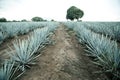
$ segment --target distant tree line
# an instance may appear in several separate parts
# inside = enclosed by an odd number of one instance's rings
[[[74,6],[71,6],[67,11],[66,19],[68,20],[69,19],[73,21],[75,18],[77,21],[81,21],[82,20],[78,20],[84,16],[84,12],[80,9]],[[24,19],[20,21],[15,20],[11,21],[7,21],[7,19],[3,17],[4,18],[0,18],[0,22],[29,22],[25,19]],[[31,20],[31,21],[35,22],[39,22],[48,21],[43,19],[43,18],[36,16],[37,17],[33,17]],[[54,21],[54,19],[50,20],[53,21]]]
[[[3,17],[1,19],[0,17],[0,22],[7,22],[7,19]]]
[[[44,18],[39,17],[35,16],[37,17],[34,17],[30,20],[32,21],[37,22],[48,21],[43,19]]]
[[[28,22],[28,20],[24,19],[23,19],[20,21],[16,20],[8,21],[6,18],[2,17],[1,19],[0,17],[0,22]],[[44,18],[38,17],[33,17],[31,20],[31,21],[36,22],[47,21],[47,20],[42,19]]]

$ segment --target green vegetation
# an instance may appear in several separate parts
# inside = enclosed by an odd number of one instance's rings
[[[29,36],[27,40],[18,40],[14,42],[13,43],[14,47],[16,51],[15,53],[10,53],[12,54],[7,53],[11,56],[12,60],[13,60],[20,65],[21,70],[24,71],[25,69],[31,67],[29,66],[35,64],[34,60],[41,54],[35,55],[36,51],[37,53],[38,48],[43,48],[45,43],[50,40],[47,40],[48,32],[48,28],[45,27],[45,28],[35,30],[31,35],[32,36]],[[12,50],[14,49],[10,48],[12,52]]]
[[[105,23],[107,22],[103,22],[89,23],[91,22],[87,23],[89,22],[85,23],[86,26],[85,27],[97,33],[102,33],[102,34],[110,36],[111,38],[115,40],[120,41],[120,23],[118,22],[111,22]]]
[[[46,46],[44,45],[50,44],[49,34],[50,36],[51,34],[56,28],[58,24],[57,22],[50,22],[52,23],[46,22],[48,23],[42,22],[43,23],[39,22],[40,23],[36,22],[29,22],[31,23],[27,22],[28,23],[24,22],[14,22],[10,23],[0,23],[1,28],[0,29],[2,32],[6,32],[6,28],[8,28],[7,31],[8,31],[7,35],[9,38],[9,30],[11,35],[12,29],[13,31],[15,30],[15,36],[17,31],[18,36],[19,34],[21,33],[19,33],[22,28],[22,33],[25,33],[27,29],[28,32],[33,29],[33,30],[34,30],[29,37],[26,39],[21,40],[17,40],[13,42],[13,47],[9,46],[10,51],[5,50],[7,51],[6,52],[10,57],[11,58],[7,61],[6,61],[2,64],[1,65],[3,66],[0,66],[0,80],[15,80],[19,78],[27,69],[28,68],[29,68],[33,65],[35,64],[35,60],[39,55],[40,57],[40,54],[41,50]],[[10,30],[10,25],[13,28],[11,29]],[[34,29],[37,28],[35,31]],[[15,29],[17,28],[18,28],[20,29]],[[15,52],[13,51],[14,49],[15,51]],[[4,34],[3,35],[4,37]],[[12,53],[9,53],[10,52]]]
[[[2,68],[0,68],[0,80],[15,80],[20,77],[23,73],[22,71],[20,74],[17,75],[16,73],[19,71],[19,66],[16,66],[15,68],[15,62],[13,61],[8,61],[6,60],[3,64]]]
[[[0,24],[0,43],[2,43],[5,39],[10,38],[16,37],[16,36],[25,34],[29,32],[29,31],[33,31],[34,29],[41,28],[45,26],[52,26],[51,29],[55,27],[54,26],[58,25],[58,23],[56,22],[49,22],[51,23],[47,22],[6,22],[8,23],[4,22],[6,23],[3,22],[1,23]]]
[[[79,42],[85,46],[86,46],[85,50],[88,54],[90,57],[94,57],[94,63],[99,66],[102,67],[102,71],[98,71],[100,72],[112,74],[111,78],[112,77],[113,79],[111,80],[115,80],[115,78],[118,79],[116,78],[120,79],[119,74],[120,76],[120,70],[119,72],[120,64],[120,49],[116,41],[117,40],[111,40],[111,38],[109,37],[113,36],[107,33],[107,35],[102,35],[105,33],[100,34],[94,32],[97,32],[94,30],[99,30],[97,31],[101,32],[99,31],[104,29],[98,29],[101,27],[97,26],[93,28],[92,25],[97,23],[88,23],[87,25],[87,22],[83,23],[72,23],[68,22],[70,23],[63,23],[67,26],[75,31],[78,38]],[[113,27],[106,26],[103,28],[107,31],[105,32],[110,32],[109,30],[112,29],[110,30],[114,29],[112,28],[115,27],[113,28],[117,30],[114,30],[112,31],[117,34],[117,35],[119,34],[120,35],[119,31],[118,30],[117,31],[118,27],[112,25],[119,24],[117,23],[111,23],[113,24],[108,23],[105,24],[109,25],[110,24],[112,26]],[[100,23],[102,24],[98,24],[100,25],[104,24],[104,23]],[[91,26],[92,28],[92,29],[90,28]],[[120,26],[120,25],[116,25],[119,26]],[[111,28],[109,29],[106,28]],[[111,31],[111,33],[113,32]],[[77,27],[74,27],[75,26]]]
[[[28,22],[26,21],[28,20],[25,19],[21,20],[21,22]]]
[[[0,43],[2,43],[6,38],[10,38],[14,37],[18,35],[22,35],[31,31],[33,31],[27,38],[27,39],[13,41],[13,47],[9,46],[11,53],[7,52],[9,54],[10,58],[11,59],[6,62],[6,60],[2,65],[0,69],[0,80],[12,80],[16,79],[24,73],[24,71],[25,71],[33,65],[36,64],[35,61],[35,60],[39,55],[40,57],[40,52],[46,45],[50,43],[50,41],[49,37],[54,30],[55,30],[58,25],[58,23],[53,21],[54,22],[4,22],[0,23]],[[120,44],[116,41],[120,39],[119,34],[120,36],[120,24],[119,22],[109,23],[100,23],[94,22],[96,23],[84,22],[65,22],[64,24],[69,28],[73,30],[76,34],[78,38],[79,42],[85,46],[85,50],[88,55],[93,58],[94,63],[102,68],[102,69],[103,70],[98,72],[108,73],[112,74],[113,78],[113,80],[116,78],[120,79],[119,74],[120,76],[120,70],[119,72],[120,64],[120,47],[117,45]],[[17,75],[15,74],[16,72],[20,74]],[[113,38],[115,39],[110,39]],[[14,49],[15,51],[12,50]],[[21,71],[20,73],[18,72]]]
[[[45,21],[40,17],[33,17],[31,20],[36,22],[43,21]]]
[[[3,17],[4,18],[0,18],[0,22],[7,22],[7,19]]]
[[[79,18],[82,18],[84,14],[84,12],[76,7],[75,6],[71,6],[73,7],[70,7],[67,11],[66,19],[74,20],[75,19],[79,20]]]

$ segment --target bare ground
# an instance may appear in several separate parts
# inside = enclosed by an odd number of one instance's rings
[[[37,58],[37,65],[31,67],[31,69],[27,70],[23,76],[19,78],[21,79],[19,80],[106,80],[104,75],[100,74],[95,74],[94,72],[98,70],[99,70],[99,68],[91,62],[91,61],[88,57],[84,55],[85,53],[83,48],[78,42],[76,39],[75,34],[73,34],[69,35],[66,31],[66,29],[62,26],[64,25],[60,25],[60,27],[56,30],[54,35],[52,36],[52,40],[56,41],[55,42],[55,45],[50,45],[41,52],[42,55],[41,56]]]

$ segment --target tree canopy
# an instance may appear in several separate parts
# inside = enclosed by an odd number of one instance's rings
[[[7,22],[7,19],[3,17],[4,18],[0,18],[0,22]]]
[[[27,20],[26,19],[22,19],[21,22],[27,22]]]
[[[78,8],[74,6],[71,6],[67,11],[66,19],[74,20],[75,19],[79,20],[79,18],[82,18],[84,14],[84,12]]]
[[[36,22],[43,21],[45,21],[40,17],[33,17],[31,20]]]

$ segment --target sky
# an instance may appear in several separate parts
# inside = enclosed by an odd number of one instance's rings
[[[67,9],[71,7],[71,6],[75,6],[84,11],[84,15],[81,19],[81,20],[86,21],[120,21],[120,0],[0,0],[0,17],[4,17],[8,20],[20,20],[24,19],[31,20],[32,17],[38,16],[43,18],[44,19],[50,20],[53,19],[57,21],[65,21],[66,19],[66,13]]]

